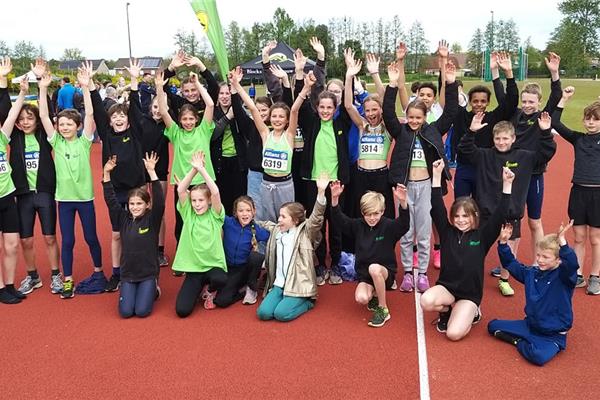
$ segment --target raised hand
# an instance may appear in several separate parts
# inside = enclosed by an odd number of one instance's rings
[[[192,67],[196,66],[201,70],[205,70],[206,68],[205,64],[197,57],[193,56],[187,56],[185,60],[185,64],[188,66]]]
[[[488,123],[484,123],[482,122],[485,116],[484,112],[479,112],[474,115],[469,129],[473,132],[476,132],[488,125]]]
[[[398,200],[398,201],[404,210],[405,209],[407,204],[407,189],[405,185],[401,184],[397,184],[396,186],[392,188],[394,197]]]
[[[204,152],[200,151],[197,152],[192,155],[191,163],[192,167],[196,169],[199,172],[203,169],[205,168],[205,157]]]
[[[187,60],[187,56],[183,50],[178,50],[175,54],[168,68],[174,70],[185,65]]]
[[[355,53],[353,49],[349,48],[346,48],[344,51],[344,60],[347,67],[352,63],[354,62],[354,57]]]
[[[270,66],[270,70],[273,75],[279,79],[283,79],[286,77],[287,73],[278,65],[271,64]]]
[[[567,225],[563,225],[562,221],[557,234],[560,244],[566,243],[565,234],[573,225],[575,220],[571,219],[568,223]]]
[[[549,113],[545,111],[541,113],[539,118],[538,119],[538,123],[541,130],[547,130],[551,128],[551,118],[549,114]]]
[[[362,67],[362,61],[360,60],[351,60],[350,63],[347,63],[347,68],[346,77],[352,77],[356,75],[361,71]]]
[[[330,181],[330,177],[327,173],[323,172],[318,178],[316,182],[316,185],[318,189],[319,193],[324,193],[328,186]]]
[[[29,83],[27,74],[25,74],[22,78],[20,82],[19,81],[20,92],[22,92],[26,94],[29,92]]]
[[[154,171],[157,163],[159,159],[158,155],[154,151],[149,154],[146,151],[145,156],[144,160],[143,158],[144,165],[147,171]]]
[[[316,78],[314,75],[313,71],[311,71],[305,76],[304,81],[304,85],[310,88],[317,82]]]
[[[39,78],[45,73],[48,68],[46,61],[43,58],[39,57],[41,58],[36,58],[35,62],[35,66],[33,63],[30,64],[31,68],[31,70],[37,78]]]
[[[377,56],[373,54],[370,53],[366,55],[366,64],[367,70],[370,75],[375,74],[379,72],[380,58]]]
[[[135,59],[134,60],[130,60],[129,65],[129,67],[126,66],[125,68],[129,73],[132,79],[138,79],[141,74],[142,70],[142,66],[140,61]]]
[[[572,86],[567,86],[567,87],[563,89],[562,96],[562,98],[567,100],[571,98],[574,94],[575,92],[575,88]]]
[[[237,66],[237,67],[230,71],[228,75],[228,77],[232,85],[239,85],[243,77],[243,75],[241,67]]]
[[[109,157],[103,168],[103,170],[105,173],[109,173],[116,167],[117,163],[117,156],[115,155],[113,155]]]
[[[48,88],[51,83],[52,79],[52,77],[49,72],[50,71],[45,71],[38,80],[38,86],[41,88]]]
[[[317,37],[311,37],[310,42],[309,42],[311,46],[315,51],[316,52],[319,59],[324,59],[325,55],[325,51],[324,47],[321,42]]]
[[[551,52],[549,52],[549,56],[544,58],[545,63],[548,69],[551,73],[558,73],[560,65],[560,61],[561,59],[559,55],[555,53]]]
[[[332,181],[329,186],[331,191],[331,197],[334,198],[338,198],[340,197],[344,190],[344,185],[338,180],[334,181]]]
[[[155,80],[154,78],[155,84],[155,86],[158,88],[162,88],[165,82],[164,77],[164,71],[162,70],[158,70],[155,75]]]
[[[513,183],[515,176],[514,172],[507,167],[503,167],[503,182],[508,183]]]
[[[445,68],[446,83],[451,83],[455,82],[456,78],[456,68],[452,62],[451,61],[446,63]]]
[[[89,87],[91,77],[88,69],[83,67],[78,68],[77,78],[80,85],[83,88]]]
[[[507,71],[512,70],[512,65],[511,61],[510,54],[505,52],[499,52],[501,53],[497,53],[497,63],[498,65],[502,70],[506,72]]]
[[[388,73],[388,77],[390,82],[397,82],[399,78],[400,74],[400,71],[398,66],[396,62],[392,62],[392,63],[388,65],[387,69]]]
[[[189,73],[189,79],[190,83],[196,84],[198,81],[198,76],[195,72],[191,71]]]
[[[448,58],[449,52],[448,47],[448,43],[447,41],[442,39],[442,40],[439,41],[438,46],[438,56],[441,58]]]
[[[271,52],[277,45],[277,41],[273,40],[269,40],[266,45],[263,47],[262,52],[263,57],[267,56],[267,59]]]
[[[88,60],[87,60],[83,62],[82,61],[81,69],[82,69],[86,70],[89,76],[89,78],[92,78],[94,74],[92,62]]]
[[[513,228],[512,224],[508,223],[502,225],[500,235],[498,240],[502,243],[506,243],[510,238],[512,236]]]
[[[1,59],[0,60],[0,77],[6,77],[12,70],[12,66],[11,59],[7,56]]]
[[[301,49],[296,49],[293,56],[294,60],[295,68],[296,71],[303,71],[306,63],[307,61],[307,57],[303,55],[303,53]]]
[[[492,69],[496,69],[499,67],[498,64],[498,57],[499,53],[495,51],[490,53],[490,68]]]
[[[399,61],[403,61],[408,51],[406,44],[404,42],[400,41],[396,48],[396,60]]]
[[[443,160],[444,159],[438,159],[433,162],[432,167],[433,174],[441,176],[444,170],[445,164]]]

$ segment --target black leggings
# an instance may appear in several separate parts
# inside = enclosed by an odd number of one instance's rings
[[[227,280],[226,272],[223,269],[215,267],[206,272],[201,273],[187,272],[183,283],[176,300],[176,313],[181,318],[185,318],[191,314],[203,289],[204,285],[209,284],[209,291],[213,291],[221,289],[225,284]]]
[[[218,293],[214,301],[216,305],[223,308],[227,307],[243,298],[245,293],[239,291],[246,285],[252,290],[257,291],[257,282],[265,256],[262,254],[253,251],[250,254],[246,263],[238,266],[228,266],[227,281],[225,285]]]

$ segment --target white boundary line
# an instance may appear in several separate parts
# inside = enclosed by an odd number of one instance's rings
[[[423,314],[420,304],[420,299],[421,295],[415,287],[414,291],[415,295],[416,328],[417,338],[419,370],[420,394],[420,400],[430,400],[430,393],[428,369],[427,354]],[[414,268],[413,272],[414,282],[416,283],[418,276],[418,270]]]

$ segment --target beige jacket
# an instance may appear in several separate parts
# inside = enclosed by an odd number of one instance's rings
[[[307,297],[316,298],[317,293],[316,276],[314,262],[314,253],[322,238],[320,229],[323,223],[326,204],[321,204],[315,200],[315,205],[312,213],[309,218],[299,225],[298,224],[294,241],[294,247],[286,280],[284,285],[283,292],[284,296],[297,297]],[[257,222],[262,226],[271,232],[266,248],[265,264],[268,272],[263,296],[265,296],[272,287],[275,280],[276,269],[277,267],[276,236],[279,231],[279,227],[274,222]]]

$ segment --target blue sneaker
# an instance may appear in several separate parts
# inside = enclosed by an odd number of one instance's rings
[[[490,274],[494,277],[500,278],[500,267],[497,267],[490,270]]]
[[[108,282],[103,272],[95,272],[89,277],[82,281],[76,286],[75,293],[78,294],[98,294],[104,292]]]

